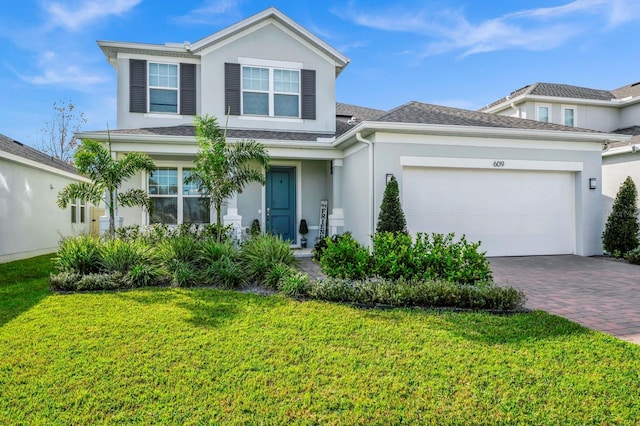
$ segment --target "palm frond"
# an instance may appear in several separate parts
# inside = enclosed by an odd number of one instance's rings
[[[152,209],[151,199],[144,190],[140,189],[130,189],[126,191],[118,194],[117,200],[119,205],[129,207],[139,206],[143,208],[148,211],[151,211]]]
[[[99,204],[104,194],[104,186],[85,182],[80,182],[78,183],[72,183],[68,185],[59,192],[57,198],[57,205],[61,208],[66,208],[71,203],[75,202],[76,199],[79,199],[88,201],[95,205]]]

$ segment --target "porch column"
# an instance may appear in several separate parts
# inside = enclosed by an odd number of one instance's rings
[[[237,200],[237,193],[227,200],[227,214],[223,216],[223,222],[224,226],[231,225],[232,227],[232,235],[235,240],[242,240],[242,216],[238,215]]]
[[[343,159],[335,159],[332,161],[333,177],[332,181],[333,189],[332,211],[329,217],[329,235],[334,235],[344,233],[344,217],[342,200],[343,182],[342,176],[343,168],[342,170],[343,163]]]

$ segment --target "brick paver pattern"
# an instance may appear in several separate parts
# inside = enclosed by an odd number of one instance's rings
[[[527,296],[526,308],[543,310],[569,319],[592,329],[603,331],[623,339],[640,344],[640,266],[619,262],[598,257],[585,257],[569,255],[555,256],[507,257],[489,258],[496,285],[510,285],[524,291]]]
[[[598,257],[585,257],[569,255],[554,256],[504,257],[489,258],[496,284],[504,286],[509,285],[524,291],[527,296],[526,308],[543,310],[569,319],[589,328],[606,332],[622,339],[640,344],[640,266],[627,264]],[[314,279],[325,277],[318,266],[309,258],[299,259],[301,269],[308,273]]]

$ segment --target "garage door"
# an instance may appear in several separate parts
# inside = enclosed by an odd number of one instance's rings
[[[481,249],[491,256],[541,255],[552,254],[571,254],[575,252],[575,208],[574,173],[553,171],[534,171],[444,168],[403,167],[402,200],[410,232],[445,233],[454,232],[458,236],[465,233],[469,241],[482,241]]]

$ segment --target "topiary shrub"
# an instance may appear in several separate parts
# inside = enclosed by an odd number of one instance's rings
[[[399,189],[397,181],[393,175],[390,180],[386,185],[380,210],[376,231],[377,232],[407,233],[406,220],[401,205],[399,195]]]
[[[638,247],[638,233],[639,229],[637,213],[637,189],[631,177],[627,177],[621,186],[617,194],[614,202],[612,211],[608,218],[605,229],[602,236],[604,249],[608,252],[617,257],[623,256],[628,252]]]
[[[325,239],[327,246],[322,252],[319,262],[323,272],[331,277],[351,279],[363,279],[370,275],[370,255],[368,249],[355,240],[348,231],[339,237],[329,238]]]

